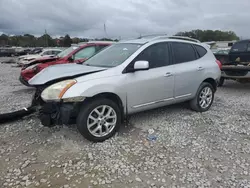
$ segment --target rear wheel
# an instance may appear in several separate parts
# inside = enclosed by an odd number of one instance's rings
[[[214,98],[214,93],[215,91],[213,87],[210,83],[204,82],[200,85],[200,86],[195,97],[195,98],[190,101],[190,106],[192,110],[199,112],[204,112],[208,110],[211,106],[213,102]]]
[[[121,112],[117,104],[111,100],[105,98],[102,98],[98,99],[92,100],[83,105],[79,113],[77,120],[77,127],[79,131],[84,137],[90,141],[99,142],[103,141],[111,137],[115,134],[115,132],[119,130],[121,122]]]

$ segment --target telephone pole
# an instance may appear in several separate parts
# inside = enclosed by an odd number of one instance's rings
[[[47,34],[47,30],[45,28],[45,46],[48,47],[48,41]]]
[[[104,30],[106,37],[107,39],[108,37],[106,28],[106,24],[104,22]]]

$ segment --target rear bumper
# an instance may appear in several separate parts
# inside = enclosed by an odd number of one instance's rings
[[[57,125],[70,124],[74,124],[76,120],[77,114],[79,108],[79,104],[75,103],[69,103],[51,102],[50,102],[43,104],[39,112],[39,118],[42,124],[43,125],[49,127],[50,127],[57,124]]]

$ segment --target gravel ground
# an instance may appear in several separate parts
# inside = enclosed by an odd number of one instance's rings
[[[182,104],[172,106],[137,114],[131,117],[128,122],[116,136],[102,143],[91,143],[84,139],[77,131],[75,126],[68,126],[49,128],[43,127],[35,115],[10,123],[0,125],[0,187],[36,187],[69,188],[78,187],[82,188],[121,187],[133,188],[150,187],[154,188],[183,187],[250,187],[250,110],[250,103],[249,99],[250,85],[244,85],[228,81],[223,88],[219,88],[216,94],[215,101],[210,111],[201,114],[189,110]],[[7,64],[0,64],[0,83],[2,90],[0,96],[0,113],[23,107],[29,104],[33,90],[21,85],[18,80],[20,68],[15,68]],[[148,141],[147,136],[150,129],[154,130],[155,141]]]

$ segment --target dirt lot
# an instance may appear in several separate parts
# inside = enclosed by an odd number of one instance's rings
[[[68,126],[49,128],[43,127],[34,115],[18,121],[0,125],[0,187],[34,187],[71,188],[75,187],[88,188],[112,187],[116,188],[155,187],[159,188],[178,187],[250,187],[250,85],[243,85],[233,82],[227,82],[223,88],[219,88],[216,94],[215,101],[210,111],[201,114],[191,111],[181,104],[141,113],[130,117],[128,124],[123,126],[121,131],[113,138],[103,143],[93,144],[84,139],[77,131],[75,126]],[[0,64],[0,84],[1,88],[0,101],[0,112],[6,112],[28,106],[33,90],[21,85],[18,80],[19,69],[6,64]],[[148,141],[147,137],[149,128],[154,129],[157,141]]]

